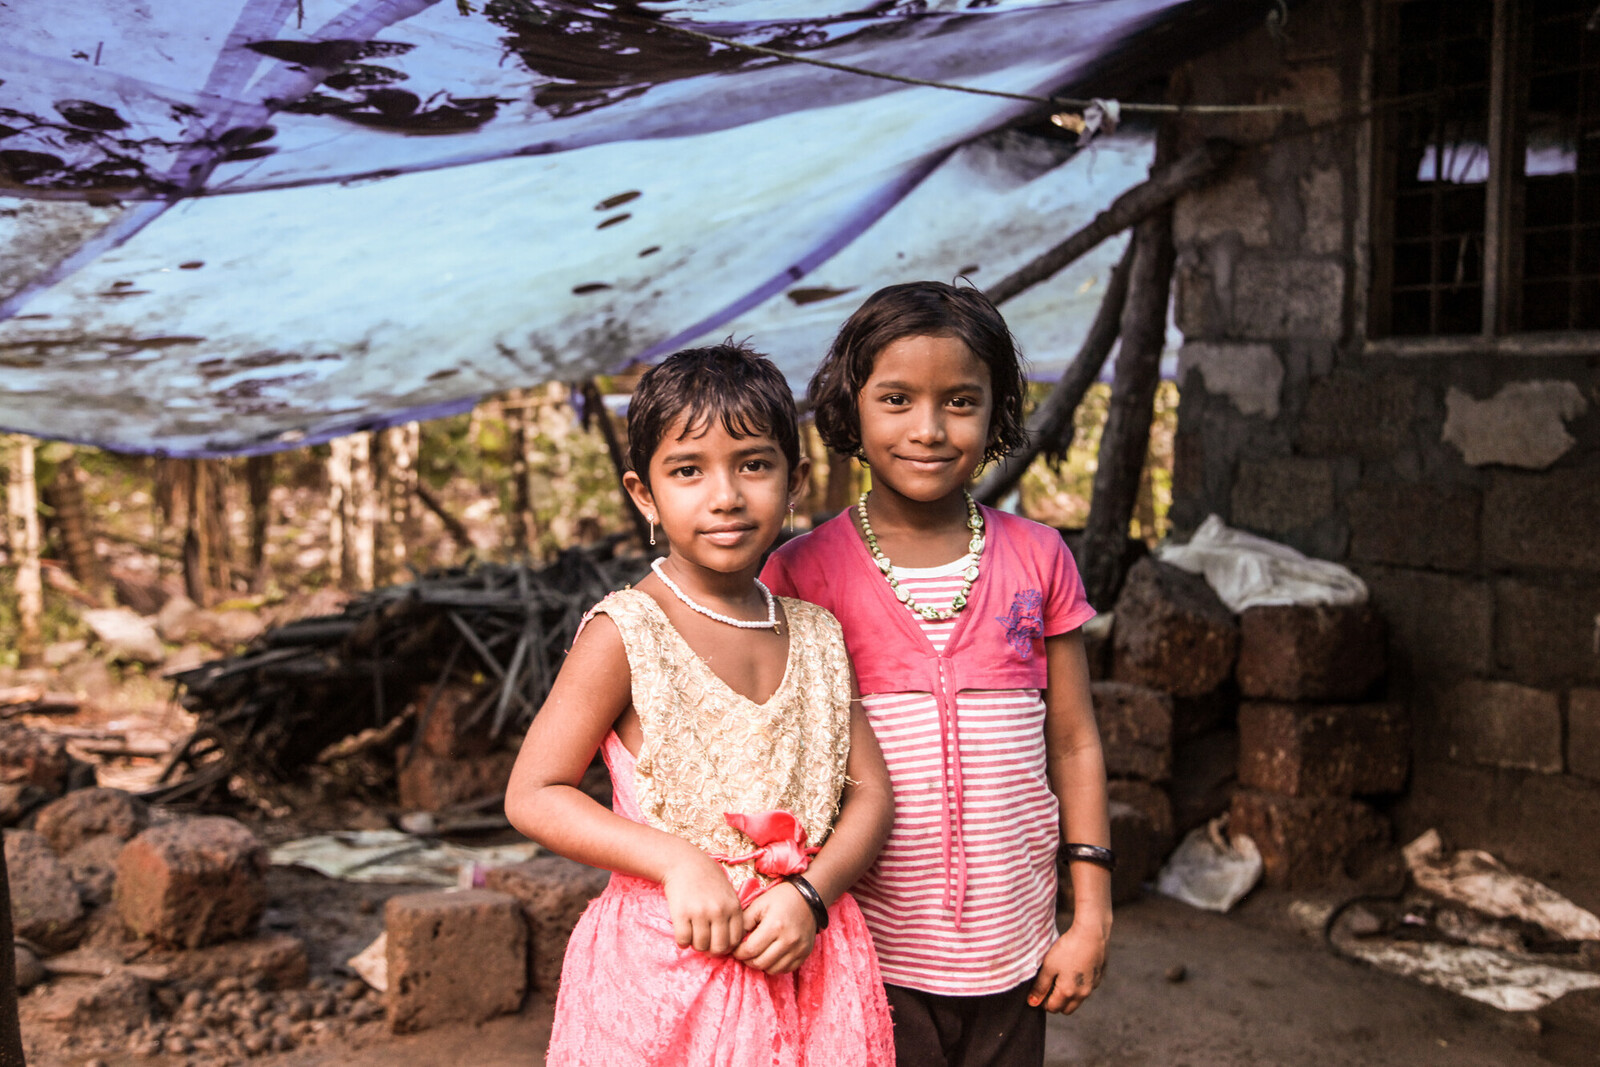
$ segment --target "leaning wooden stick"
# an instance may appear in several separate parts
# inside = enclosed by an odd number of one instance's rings
[[[1089,387],[1097,380],[1119,333],[1121,316],[1126,301],[1133,246],[1131,242],[1110,276],[1099,310],[1076,356],[1045,400],[1035,410],[1028,420],[1028,444],[1000,461],[983,479],[974,491],[974,498],[993,507],[1013,489],[1037,455],[1061,456],[1071,446],[1075,413]]]
[[[1126,191],[1089,223],[1052,248],[987,290],[989,297],[997,306],[1048,279],[1110,237],[1140,222],[1156,211],[1169,205],[1177,196],[1204,183],[1234,158],[1237,146],[1223,139],[1209,139],[1171,164],[1155,168],[1147,180]]]

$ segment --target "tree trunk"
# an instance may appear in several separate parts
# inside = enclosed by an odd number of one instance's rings
[[[392,583],[408,580],[410,553],[418,544],[417,458],[420,446],[420,425],[414,421],[400,426],[389,428],[373,435],[377,455],[373,463],[381,512],[375,535],[376,571],[380,580]]]
[[[41,542],[33,439],[23,435],[13,435],[7,492],[9,543],[17,572],[15,582],[19,628],[17,645],[19,666],[29,669],[43,664],[42,624],[43,596],[40,556]]]
[[[1082,552],[1085,587],[1090,603],[1101,610],[1109,609],[1122,581],[1127,540],[1141,472],[1147,458],[1155,392],[1159,382],[1160,360],[1164,345],[1174,253],[1170,205],[1148,216],[1135,230],[1129,294],[1121,323],[1122,342],[1115,369],[1107,420],[1104,427]]]
[[[1043,403],[1035,411],[1028,421],[1029,444],[1001,461],[980,483],[973,495],[981,502],[994,506],[1016,486],[1034,459],[1041,453],[1058,460],[1070,448],[1075,430],[1075,413],[1085,394],[1098,378],[1117,338],[1126,301],[1134,248],[1132,240],[1110,275],[1100,308],[1076,356]]]
[[[211,540],[214,524],[210,517],[213,511],[212,498],[211,469],[206,461],[197,459],[187,460],[187,510],[183,554],[185,590],[190,600],[202,607],[210,606],[211,598],[210,592],[213,569],[211,561],[213,549]]]
[[[513,389],[505,395],[503,407],[509,449],[512,487],[512,504],[509,533],[513,555],[530,556],[535,554],[540,530],[534,508],[531,480],[534,466],[537,459],[530,406],[534,402],[531,390]]]
[[[3,851],[0,847],[0,1067],[24,1067],[25,1063],[21,1039],[13,941],[14,934],[8,873]]]
[[[50,502],[55,510],[54,523],[60,533],[63,552],[73,578],[86,590],[92,593],[98,592],[103,584],[86,513],[82,482],[83,474],[70,453],[59,464],[49,492]]]
[[[233,553],[229,495],[231,473],[228,461],[218,459],[197,461],[209,469],[209,507],[202,513],[207,526],[207,537],[210,553],[210,582],[212,590],[226,599],[233,594]]]
[[[585,425],[593,425],[602,434],[616,475],[623,502],[641,546],[647,546],[649,525],[622,484],[623,475],[627,469],[627,461],[611,415],[604,403],[596,382],[591,378],[584,381],[581,390],[584,406],[583,414]]]
[[[358,433],[343,438],[346,479],[342,502],[342,527],[343,531],[341,571],[346,589],[365,590],[373,588],[375,581],[375,535],[377,506],[371,462],[372,434]]]
[[[249,561],[249,586],[252,593],[262,593],[267,583],[266,543],[271,519],[271,492],[275,457],[270,454],[247,457],[246,463],[246,478],[248,487],[250,524]]]
[[[347,544],[350,538],[348,527],[348,513],[351,489],[350,437],[341,437],[329,441],[329,455],[326,468],[329,485],[328,507],[329,511],[329,535],[328,562],[331,582],[342,588],[349,588],[349,577],[354,569],[347,565]]]

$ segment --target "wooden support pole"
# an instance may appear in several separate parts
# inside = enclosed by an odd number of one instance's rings
[[[95,552],[93,539],[89,531],[89,520],[83,492],[82,477],[74,455],[70,451],[58,464],[48,495],[48,501],[55,509],[54,524],[61,538],[61,545],[73,577],[82,588],[96,595],[103,585],[101,572]]]
[[[1132,241],[1111,273],[1099,310],[1074,359],[1047,397],[1031,415],[1028,422],[1028,445],[1002,460],[983,478],[973,494],[980,502],[994,506],[1015,487],[1035,458],[1041,453],[1058,458],[1066,453],[1073,439],[1076,411],[1089,387],[1097,380],[1116,340],[1126,300],[1133,253]]]
[[[1159,210],[1168,208],[1177,196],[1204,183],[1234,158],[1237,150],[1232,143],[1221,139],[1209,139],[1173,163],[1154,167],[1149,179],[1125,192],[1088,224],[987,291],[989,297],[997,306],[1051,277],[1111,236],[1139,223]]]
[[[627,461],[609,412],[605,407],[596,381],[591,378],[582,383],[580,391],[583,398],[583,415],[586,426],[592,423],[598,427],[604,440],[616,474],[625,509],[628,513],[641,546],[649,546],[649,525],[622,484],[622,479],[627,467]]]
[[[1121,322],[1122,343],[1115,368],[1107,420],[1103,433],[1080,560],[1089,602],[1100,610],[1109,609],[1122,580],[1127,539],[1141,473],[1147,457],[1155,391],[1159,383],[1160,358],[1164,348],[1171,277],[1174,261],[1171,210],[1169,205],[1147,216],[1135,229],[1129,291]]]

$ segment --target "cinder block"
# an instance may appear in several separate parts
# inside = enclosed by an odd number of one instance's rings
[[[17,722],[0,721],[0,782],[33,785],[51,795],[58,794],[64,789],[71,760],[61,737],[39,730],[35,730]]]
[[[1573,774],[1600,781],[1600,689],[1572,689],[1568,698],[1567,768]]]
[[[602,892],[609,880],[609,872],[584,865],[558,856],[548,855],[518,864],[492,869],[485,876],[485,887],[514,897],[521,906],[530,934],[530,958],[533,988],[552,992],[557,988],[565,952],[573,930],[590,901]]]
[[[1359,874],[1363,861],[1373,857],[1391,840],[1388,821],[1368,805],[1351,799],[1324,797],[1294,797],[1242,789],[1233,797],[1228,832],[1249,836],[1260,849],[1264,865],[1263,880],[1268,886],[1297,890],[1316,889]]]
[[[1244,787],[1299,797],[1312,796],[1334,797],[1398,792],[1404,788],[1409,762],[1409,717],[1404,706],[1397,703],[1330,705],[1248,702],[1241,707],[1239,719],[1240,749],[1238,777]]]
[[[1349,557],[1356,560],[1450,571],[1469,571],[1475,567],[1480,555],[1479,522],[1482,495],[1475,490],[1418,484],[1385,484],[1365,483],[1344,497],[1352,533]]]
[[[1333,515],[1335,508],[1335,482],[1332,462],[1326,460],[1295,457],[1277,457],[1268,459],[1240,460],[1230,498],[1230,514],[1233,525],[1268,534],[1283,534],[1309,527]]]
[[[1149,879],[1159,867],[1163,853],[1163,844],[1156,828],[1145,813],[1132,806],[1113,801],[1109,803],[1110,841],[1117,858],[1116,868],[1112,873],[1113,904],[1120,904],[1138,898],[1143,882]]]
[[[1241,693],[1248,698],[1295,701],[1360,699],[1384,674],[1386,666],[1385,632],[1381,616],[1370,605],[1282,605],[1250,608],[1240,615],[1240,651],[1235,673]]]
[[[412,1032],[452,1023],[477,1023],[520,1008],[527,986],[527,928],[518,902],[507,894],[477,889],[454,892],[429,892],[392,897],[386,905],[388,991],[386,995],[390,1028],[397,1033]]]
[[[1373,603],[1384,617],[1390,633],[1391,661],[1418,679],[1442,679],[1465,674],[1485,674],[1495,669],[1494,644],[1495,619],[1494,596],[1490,583],[1482,579],[1402,569],[1361,566],[1357,572],[1367,582]]]
[[[1346,272],[1342,262],[1320,258],[1272,258],[1247,256],[1238,263],[1233,278],[1233,323],[1235,336],[1257,339],[1292,338],[1320,338],[1338,340],[1343,334],[1343,307]]]
[[[1148,687],[1123,682],[1103,681],[1091,683],[1094,707],[1108,775],[1137,778],[1153,782],[1166,781],[1171,775],[1173,699],[1167,694]]]
[[[1498,658],[1513,678],[1525,683],[1555,688],[1574,682],[1600,682],[1600,652],[1596,645],[1600,619],[1600,584],[1592,580],[1585,582],[1566,575],[1539,583],[1508,579],[1495,583],[1496,623],[1495,629]]]
[[[516,753],[498,750],[479,757],[455,759],[418,751],[398,772],[398,789],[400,805],[405,809],[417,811],[437,811],[454,804],[506,791]]]
[[[1483,528],[1485,562],[1492,567],[1504,566],[1600,573],[1600,538],[1594,535],[1600,528],[1600,465],[1590,464],[1533,473],[1494,470],[1484,501]]]
[[[1557,774],[1563,770],[1562,726],[1559,696],[1556,692],[1500,681],[1466,679],[1447,690],[1439,705],[1449,740],[1450,757],[1465,762]]]
[[[1231,674],[1238,650],[1238,628],[1231,613],[1201,577],[1147,557],[1132,567],[1116,605],[1113,639],[1113,679],[1154,688],[1178,697],[1196,697],[1215,691]]]
[[[162,824],[143,831],[124,847],[118,859],[115,904],[124,926],[136,936],[148,937],[160,944],[192,948],[249,934],[254,930],[266,900],[265,880],[268,863],[267,849],[245,826],[229,818],[201,817]]]
[[[1115,802],[1125,804],[1142,812],[1150,822],[1160,843],[1160,851],[1163,857],[1175,841],[1173,804],[1166,790],[1150,782],[1133,779],[1112,778],[1107,781],[1108,799]]]
[[[1177,838],[1228,810],[1237,785],[1239,739],[1236,727],[1211,731],[1176,744],[1174,748],[1174,773],[1168,788],[1173,807],[1174,833]]]
[[[1417,414],[1419,389],[1416,379],[1395,373],[1369,377],[1341,372],[1317,379],[1311,385],[1296,432],[1295,450],[1303,455],[1326,457],[1354,454],[1364,459],[1390,459],[1410,445],[1411,423]]]

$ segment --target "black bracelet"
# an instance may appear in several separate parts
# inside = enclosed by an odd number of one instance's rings
[[[1115,853],[1109,848],[1090,844],[1074,843],[1062,843],[1059,849],[1058,855],[1061,862],[1083,861],[1095,864],[1109,871],[1114,871],[1116,864]]]
[[[787,879],[796,889],[811,911],[818,934],[827,928],[829,921],[828,910],[817,890],[803,876],[796,874]]]

